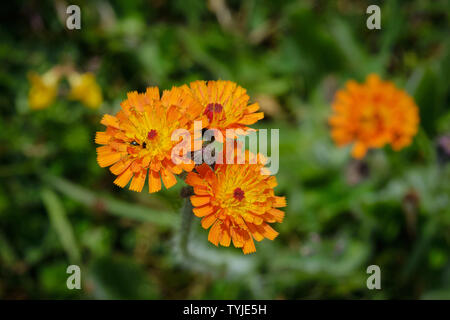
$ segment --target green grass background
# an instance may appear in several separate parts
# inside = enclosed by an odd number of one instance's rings
[[[450,165],[437,151],[438,137],[450,133],[449,82],[449,6],[447,1],[273,1],[267,0],[229,1],[162,0],[150,1],[76,1],[82,12],[81,30],[68,31],[65,27],[67,1],[11,1],[2,3],[0,42],[0,299],[88,298],[149,299],[329,299],[450,298]],[[199,79],[228,79],[246,87],[253,101],[259,100],[267,117],[258,123],[259,128],[280,128],[280,167],[276,192],[287,197],[286,219],[274,227],[281,233],[276,240],[257,243],[257,253],[245,257],[238,248],[217,248],[207,242],[207,233],[195,218],[189,248],[196,257],[187,259],[178,250],[182,180],[173,188],[156,194],[136,193],[113,186],[113,175],[96,164],[94,133],[104,128],[98,123],[103,113],[115,113],[127,92],[155,84],[162,89]],[[362,165],[352,161],[349,148],[336,149],[330,138],[327,120],[334,92],[350,79],[362,80],[372,71],[411,93],[420,109],[421,125],[412,145],[397,153],[388,147],[370,152]],[[43,73],[57,64],[71,63],[79,70],[95,72],[105,98],[100,110],[91,110],[61,95],[50,108],[40,111],[30,111],[27,100],[29,85],[26,75],[31,70]],[[81,265],[82,291],[66,289],[66,267],[73,263]],[[369,4],[381,5],[382,30],[367,30],[365,10]],[[366,267],[375,263],[381,267],[382,290],[366,289]],[[68,91],[68,84],[63,81],[61,91]]]

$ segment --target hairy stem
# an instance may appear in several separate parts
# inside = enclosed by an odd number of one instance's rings
[[[183,258],[190,258],[191,256],[188,247],[191,228],[192,224],[193,217],[192,206],[188,196],[184,202],[181,212],[182,215],[181,220],[180,234],[179,243],[180,252]]]
[[[184,204],[181,211],[181,224],[179,232],[179,236],[177,245],[178,247],[178,252],[182,261],[181,262],[189,268],[197,270],[201,270],[203,272],[216,273],[224,273],[226,270],[226,262],[218,262],[199,255],[191,252],[189,248],[190,235],[192,227],[192,223],[194,215],[192,210],[193,208],[188,196],[187,198],[186,196]]]

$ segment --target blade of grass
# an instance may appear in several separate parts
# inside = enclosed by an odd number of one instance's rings
[[[81,203],[89,207],[101,206],[106,211],[116,216],[140,221],[153,223],[156,225],[164,227],[170,227],[178,225],[179,217],[170,211],[156,210],[141,206],[128,203],[123,201],[117,200],[107,196],[101,196],[89,190],[62,178],[50,175],[46,175],[45,180],[58,191],[72,199]]]
[[[1,234],[0,235],[0,262],[3,264],[7,266],[11,266],[16,262],[17,258],[17,257],[13,249],[5,237]]]
[[[199,64],[203,66],[208,69],[211,73],[216,75],[216,77],[221,78],[227,79],[232,78],[229,68],[221,61],[209,53],[201,41],[201,37],[200,37],[195,34],[190,32],[183,28],[177,29],[179,39],[185,49],[194,60]]]
[[[405,283],[413,274],[416,270],[422,260],[425,256],[436,232],[438,225],[438,221],[435,219],[430,219],[426,224],[422,235],[414,246],[411,254],[402,273],[401,278],[402,283]]]
[[[71,262],[78,263],[80,260],[80,251],[76,243],[72,227],[70,222],[67,217],[63,206],[60,200],[56,194],[52,190],[45,188],[47,189],[42,190],[41,195],[52,225],[56,232],[60,240],[61,244],[65,250]]]
[[[368,61],[369,60],[366,53],[359,43],[357,42],[348,25],[339,19],[334,19],[331,23],[331,27],[330,31],[334,37],[337,45],[340,49],[346,58],[348,63],[349,68],[352,69],[353,73],[363,79],[370,69]]]

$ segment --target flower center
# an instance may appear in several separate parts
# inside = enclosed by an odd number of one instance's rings
[[[244,191],[240,188],[239,187],[234,190],[234,195],[233,193],[234,198],[240,201],[242,201],[243,200],[245,196],[244,195]]]
[[[153,140],[156,136],[157,135],[157,131],[153,129],[149,131],[147,137],[149,140]]]
[[[223,106],[219,103],[209,103],[206,108],[204,112],[204,113],[208,118],[211,123],[212,119],[213,121],[214,113],[221,113],[223,109]]]

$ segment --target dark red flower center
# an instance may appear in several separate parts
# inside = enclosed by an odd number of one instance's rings
[[[147,137],[150,140],[154,139],[156,137],[157,133],[157,131],[153,129],[149,131]]]
[[[234,195],[233,193],[234,198],[240,201],[242,201],[243,200],[245,196],[244,195],[244,191],[240,188],[239,187],[234,190]]]
[[[221,113],[223,109],[223,107],[221,104],[217,103],[212,103],[208,104],[204,112],[204,113],[208,118],[211,123],[212,119],[213,121],[214,113]]]

